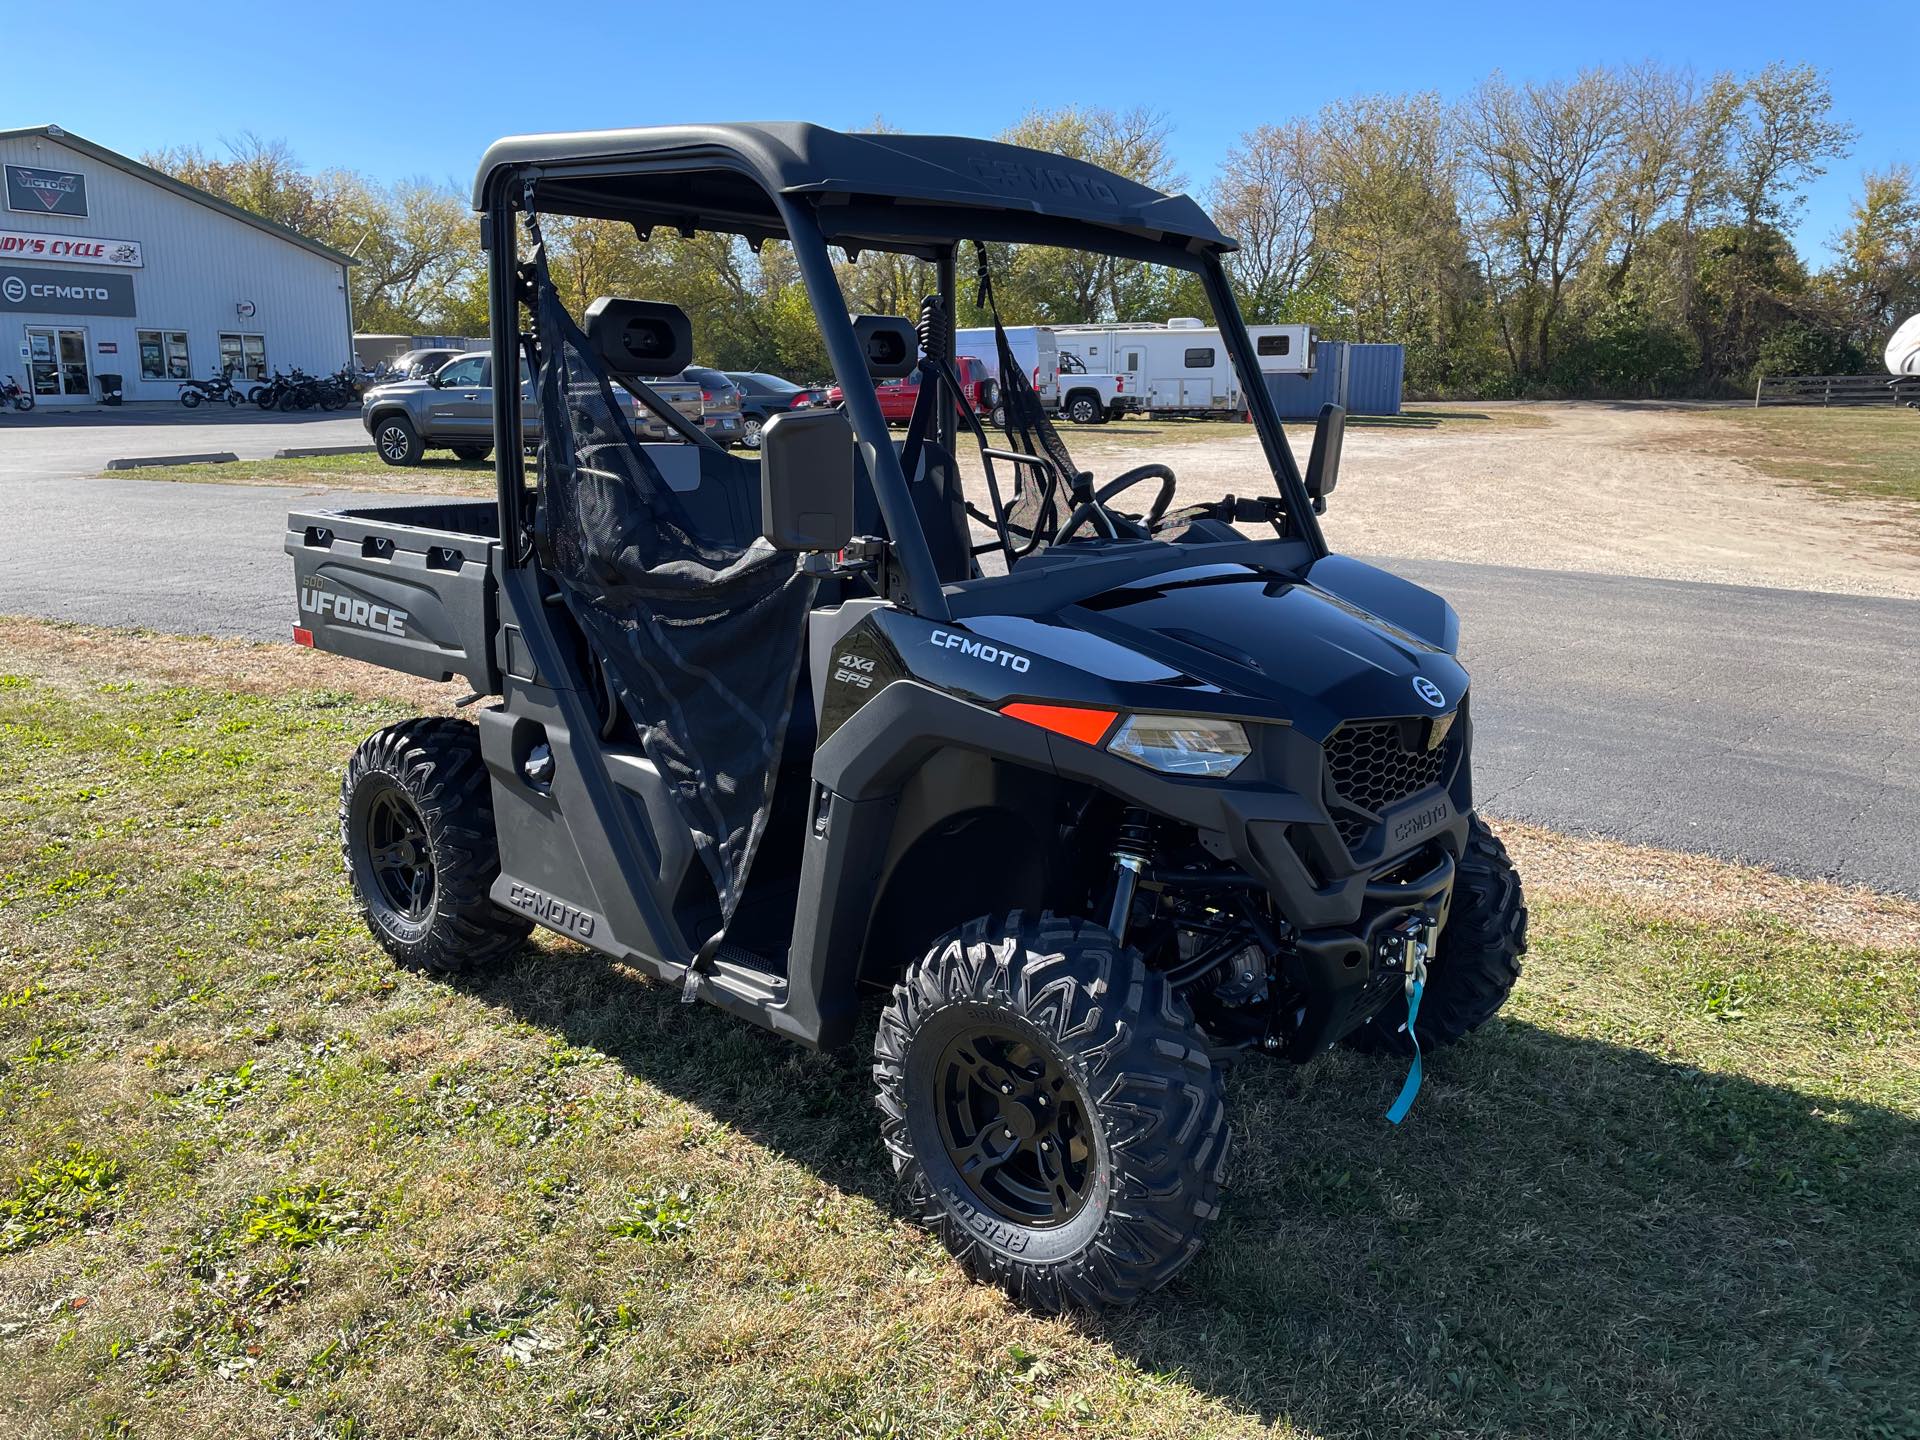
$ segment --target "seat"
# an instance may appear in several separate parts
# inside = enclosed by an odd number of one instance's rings
[[[931,554],[937,578],[944,584],[957,583],[977,577],[978,571],[971,553],[971,537],[958,468],[951,451],[931,440],[923,442],[919,474],[909,478],[908,490]],[[890,539],[863,461],[856,460],[855,511],[855,533]],[[897,452],[903,442],[895,441]]]

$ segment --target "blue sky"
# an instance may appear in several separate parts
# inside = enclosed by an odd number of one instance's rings
[[[1776,57],[1829,71],[1838,113],[1862,131],[1858,148],[1813,190],[1799,230],[1803,249],[1818,257],[1843,223],[1863,170],[1920,158],[1913,63],[1920,50],[1920,6],[1871,0],[1826,26],[1804,3],[1520,4],[1133,4],[1118,0],[1026,7],[1004,4],[834,6],[812,1],[679,5],[668,19],[648,0],[615,7],[473,1],[397,4],[139,6],[55,5],[10,7],[4,26],[10,58],[60,56],[46,68],[0,63],[0,127],[53,122],[125,153],[190,142],[213,148],[245,132],[287,140],[306,165],[351,167],[385,180],[421,176],[465,186],[485,145],[504,133],[701,120],[795,118],[855,128],[880,115],[900,129],[992,134],[1036,104],[1149,105],[1165,113],[1191,188],[1203,187],[1237,133],[1353,93],[1430,88],[1454,97],[1496,66],[1517,80],[1569,74],[1588,64],[1655,60],[1703,71],[1755,69]],[[1050,23],[996,35],[985,28],[998,17],[1032,14]],[[529,10],[541,17],[538,36],[526,32]]]

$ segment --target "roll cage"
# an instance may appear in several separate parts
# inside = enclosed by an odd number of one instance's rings
[[[948,588],[941,585],[834,272],[827,248],[899,252],[932,261],[947,314],[954,314],[959,245],[973,240],[1054,246],[1173,266],[1199,276],[1243,385],[1250,413],[1280,491],[1291,535],[1317,559],[1328,550],[1231,291],[1219,257],[1236,247],[1189,197],[1168,195],[1091,164],[1017,146],[945,136],[855,135],[802,124],[690,126],[526,136],[499,141],[484,156],[474,187],[489,264],[490,329],[496,373],[510,373],[518,362],[521,292],[517,216],[531,211],[628,222],[642,241],[663,225],[688,235],[705,230],[791,244],[904,579],[909,608],[932,621],[953,619]],[[521,410],[509,404],[495,406],[494,429],[500,531],[511,566],[526,564],[526,494]],[[955,438],[955,415],[942,405],[934,438],[951,450]],[[941,360],[954,360],[950,328]]]

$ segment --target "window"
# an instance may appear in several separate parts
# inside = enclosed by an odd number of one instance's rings
[[[1126,354],[1125,370],[1130,373],[1139,371],[1141,367],[1141,353],[1137,350],[1128,350]]]
[[[486,359],[478,356],[450,362],[438,371],[435,378],[442,386],[480,386],[486,383]]]
[[[1291,335],[1282,334],[1278,335],[1265,335],[1257,338],[1257,354],[1261,356],[1287,356],[1290,352]]]
[[[1184,367],[1191,370],[1211,369],[1215,363],[1215,350],[1211,347],[1197,347],[1184,350]]]
[[[137,332],[141,379],[146,380],[184,380],[192,378],[187,333],[175,331],[141,330]]]
[[[221,368],[230,372],[236,379],[263,380],[268,378],[264,339],[263,335],[224,332],[219,335],[220,358]]]

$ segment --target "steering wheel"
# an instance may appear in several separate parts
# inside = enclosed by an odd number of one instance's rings
[[[1164,517],[1175,491],[1176,475],[1167,465],[1159,463],[1149,463],[1130,470],[1115,478],[1097,492],[1097,499],[1104,505],[1124,491],[1144,481],[1157,478],[1160,482],[1159,491],[1143,522],[1149,531]]]

